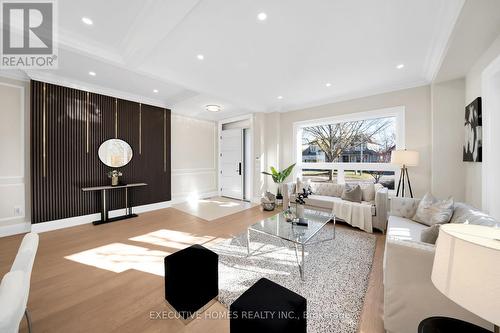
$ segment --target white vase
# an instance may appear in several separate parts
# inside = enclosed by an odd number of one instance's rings
[[[304,218],[304,205],[298,204],[297,203],[296,212],[297,218]]]

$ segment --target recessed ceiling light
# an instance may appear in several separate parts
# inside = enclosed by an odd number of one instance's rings
[[[221,107],[218,105],[206,105],[206,107],[205,107],[207,111],[213,112],[217,112],[221,111]]]
[[[198,60],[204,60],[204,55],[202,54],[198,54],[197,57]]]
[[[155,93],[156,93],[160,92],[156,89],[153,89],[154,94]]]
[[[397,69],[401,69],[405,67],[405,65],[404,64],[400,64],[396,66]]]
[[[263,21],[267,19],[267,14],[263,12],[259,13],[257,16],[258,20]]]
[[[277,99],[282,100],[283,98],[283,96],[278,96]]]
[[[327,87],[331,87],[331,83],[326,83],[325,86]]]
[[[89,74],[91,76],[96,76],[96,73],[92,71],[89,71],[88,75]]]
[[[90,18],[86,17],[82,17],[82,22],[88,25],[92,25],[93,23],[93,22]]]

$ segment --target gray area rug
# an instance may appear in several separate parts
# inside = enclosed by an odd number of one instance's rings
[[[336,239],[313,245],[306,246],[306,270],[305,281],[301,280],[296,261],[295,251],[291,244],[263,234],[251,232],[251,256],[247,257],[246,233],[208,247],[219,254],[219,301],[227,307],[260,278],[265,277],[307,298],[308,318],[308,333],[323,332],[353,333],[357,332],[372,263],[375,247],[376,237],[370,234],[345,228],[337,228]],[[331,238],[333,225],[328,224],[312,241]]]

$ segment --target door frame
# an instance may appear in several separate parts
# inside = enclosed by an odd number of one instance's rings
[[[500,134],[495,129],[493,124],[498,124],[500,117],[496,111],[500,106],[500,98],[498,95],[500,72],[500,56],[497,56],[483,71],[481,75],[482,114],[482,146],[483,160],[480,167],[482,180],[481,189],[482,199],[481,197],[482,210],[489,214],[496,219],[500,218],[500,208],[496,202],[500,196],[500,191],[496,188],[500,182],[500,176],[496,171],[500,162],[500,156],[495,153],[500,139]]]
[[[250,150],[251,161],[247,162],[250,163],[249,167],[250,173],[249,177],[250,181],[250,184],[244,184],[243,193],[244,191],[244,201],[253,201],[254,191],[254,174],[255,170],[254,163],[254,119],[253,114],[248,114],[240,116],[228,118],[218,121],[218,137],[217,141],[218,151],[217,162],[218,182],[217,187],[218,195],[221,196],[222,195],[221,188],[222,182],[221,171],[221,144],[220,144],[222,132],[222,128],[224,124],[227,124],[240,121],[249,120],[250,125],[250,129],[249,133],[251,145]],[[250,198],[245,198],[245,186],[249,187]],[[245,165],[243,165],[242,169],[245,170]]]

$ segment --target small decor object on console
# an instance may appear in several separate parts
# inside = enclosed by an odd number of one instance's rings
[[[261,204],[263,208],[263,210],[268,211],[272,211],[275,209],[276,203],[276,196],[271,193],[267,191],[261,199]]]
[[[471,103],[466,107],[465,112],[465,120],[464,124],[465,134],[465,140],[463,148],[463,161],[472,162],[482,162],[482,116],[481,97],[478,97]]]
[[[109,171],[107,175],[108,175],[108,178],[111,178],[111,184],[112,186],[116,186],[119,185],[119,177],[121,177],[123,175],[122,172],[121,172],[117,170],[111,170],[113,171]]]

